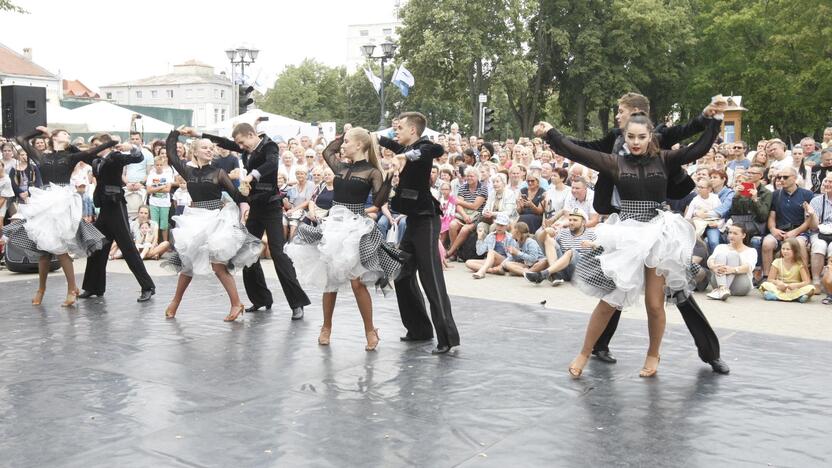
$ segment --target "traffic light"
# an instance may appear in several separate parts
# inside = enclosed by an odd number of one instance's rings
[[[494,116],[494,112],[495,112],[493,108],[483,107],[483,134],[493,131]]]
[[[248,106],[254,103],[254,99],[249,95],[254,91],[254,87],[252,86],[239,85],[238,89],[239,97],[238,104],[239,102],[238,114],[243,114],[248,111]]]

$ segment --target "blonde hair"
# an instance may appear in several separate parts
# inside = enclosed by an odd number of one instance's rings
[[[371,165],[376,168],[384,174],[385,172],[382,168],[379,161],[379,156],[380,152],[378,142],[375,136],[365,129],[360,127],[353,127],[346,134],[350,139],[354,139],[360,143],[362,149],[366,152],[367,158]]]

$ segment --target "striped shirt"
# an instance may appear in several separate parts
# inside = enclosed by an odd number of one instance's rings
[[[586,253],[593,249],[589,248],[585,248],[580,245],[584,240],[595,241],[596,239],[596,235],[593,229],[584,229],[584,232],[577,236],[573,235],[569,228],[561,228],[557,234],[555,240],[564,252],[572,249],[576,249],[581,253]]]
[[[460,185],[458,193],[458,198],[463,198],[466,202],[471,203],[475,202],[477,197],[482,197],[487,200],[488,194],[487,189],[482,183],[478,182],[475,190],[471,190],[468,183]],[[483,203],[478,210],[481,214],[486,203]]]

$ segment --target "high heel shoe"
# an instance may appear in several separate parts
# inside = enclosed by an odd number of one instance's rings
[[[172,301],[167,307],[165,311],[165,318],[167,319],[171,319],[175,318],[179,304],[178,302]]]
[[[365,351],[374,351],[377,347],[380,340],[378,334],[378,329],[376,328],[369,332],[366,332],[367,344],[365,347]]]
[[[572,362],[569,367],[568,371],[570,375],[573,379],[578,379],[582,375],[583,369],[588,361],[590,356],[579,354]]]
[[[648,355],[646,358],[645,363],[643,367],[639,373],[639,377],[643,378],[647,378],[654,377],[657,373],[657,368],[660,361],[660,356],[652,356]],[[652,367],[648,367],[648,366],[652,364]]]
[[[330,340],[331,328],[323,327],[321,327],[321,329],[318,340],[318,344],[321,345],[328,345],[330,344]]]
[[[44,289],[38,289],[35,295],[31,301],[32,305],[41,305],[42,301],[45,291]]]
[[[76,289],[72,291],[67,293],[67,295],[66,300],[60,305],[63,307],[69,307],[73,306],[76,302],[76,301],[78,294],[78,290]]]
[[[236,320],[239,316],[245,313],[245,308],[241,303],[240,305],[234,308],[224,319],[225,322],[232,322]]]

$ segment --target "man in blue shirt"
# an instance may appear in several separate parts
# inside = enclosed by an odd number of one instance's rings
[[[763,276],[767,277],[775,251],[785,239],[796,238],[802,240],[804,245],[800,252],[804,265],[808,265],[808,255],[805,247],[809,240],[809,234],[810,220],[805,209],[814,196],[812,192],[797,185],[797,170],[792,167],[786,167],[776,172],[776,180],[780,180],[781,188],[773,193],[768,223],[769,234],[764,238],[762,246],[763,259],[762,264]]]

